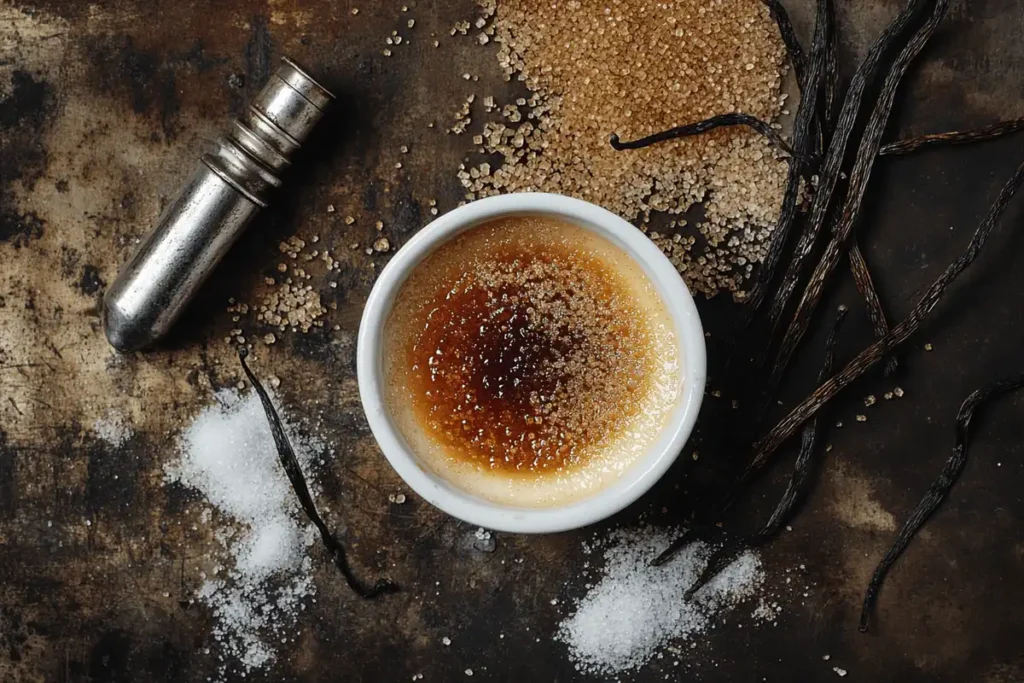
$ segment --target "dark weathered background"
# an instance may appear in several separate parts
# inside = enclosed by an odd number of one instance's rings
[[[428,220],[427,200],[448,211],[462,196],[454,174],[469,141],[440,132],[467,94],[508,94],[490,49],[446,33],[453,22],[476,16],[470,1],[409,3],[308,0],[3,2],[0,21],[0,679],[14,681],[204,681],[215,669],[207,612],[185,602],[200,581],[193,567],[217,547],[209,530],[197,526],[189,492],[163,484],[161,466],[172,457],[175,432],[216,387],[236,383],[239,371],[223,338],[235,325],[224,310],[229,296],[255,302],[280,257],[275,246],[282,237],[319,235],[345,262],[336,291],[324,286],[324,300],[338,303],[326,330],[286,335],[258,356],[260,370],[283,378],[280,394],[293,412],[322,417],[321,432],[337,445],[338,458],[319,475],[328,495],[340,498],[331,523],[346,526],[356,564],[366,572],[387,571],[406,591],[373,603],[358,601],[317,554],[318,599],[296,624],[296,642],[283,647],[279,664],[254,680],[367,681],[456,679],[470,666],[477,680],[578,680],[561,646],[549,638],[565,607],[549,601],[582,593],[580,541],[594,530],[537,538],[500,536],[493,554],[473,549],[471,529],[440,514],[412,495],[404,506],[388,505],[386,494],[403,489],[370,438],[355,389],[353,352],[361,305],[384,259],[345,249],[350,241],[369,242],[377,217],[396,246]],[[829,411],[831,451],[815,491],[793,528],[762,554],[770,578],[804,563],[809,597],[788,601],[776,628],[721,629],[707,638],[708,656],[692,662],[687,677],[700,680],[831,680],[837,664],[854,680],[1010,682],[1024,679],[1022,443],[1021,398],[1011,398],[982,416],[963,482],[895,571],[881,597],[875,632],[858,635],[855,616],[869,572],[951,449],[953,416],[967,392],[1023,368],[1022,209],[1014,208],[976,266],[959,283],[907,354],[896,382],[870,374]],[[297,58],[341,96],[341,103],[280,203],[248,233],[164,351],[122,359],[109,351],[98,326],[98,298],[209,139],[225,127],[284,54]],[[860,233],[886,306],[898,318],[962,247],[1005,178],[1024,154],[1024,137],[878,163]],[[1016,0],[959,1],[904,87],[891,136],[979,125],[1024,113],[1024,7]],[[652,494],[608,525],[627,523],[646,511],[655,523],[683,518],[692,505],[673,485],[695,494],[712,478],[717,462],[705,451],[697,463],[689,458]],[[846,70],[899,7],[896,0],[839,2]],[[716,351],[739,309],[722,298],[701,304],[711,336],[711,384],[724,360]],[[854,308],[839,354],[845,360],[870,339],[866,320],[848,282],[830,296]],[[109,413],[127,415],[137,434],[117,451],[91,437],[90,424]],[[802,357],[791,397],[807,390],[820,354],[817,338]],[[784,471],[767,479],[737,523],[768,507]],[[412,43],[383,58],[384,37],[415,17]],[[708,399],[700,430],[707,436],[726,415],[728,397]],[[899,383],[906,397],[864,409],[862,396],[882,393]],[[661,680],[674,673],[668,662],[654,662],[634,679]],[[789,3],[805,35],[810,3]],[[466,70],[481,77],[472,85],[459,78]],[[264,331],[243,320],[246,334]]]

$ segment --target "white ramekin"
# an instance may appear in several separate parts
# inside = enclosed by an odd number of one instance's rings
[[[466,522],[493,530],[523,533],[549,533],[582,527],[610,516],[638,499],[666,472],[681,451],[695,424],[704,392],[706,375],[706,352],[703,331],[694,302],[677,271],[657,247],[639,230],[613,213],[588,202],[554,194],[524,193],[485,198],[460,207],[431,222],[404,245],[381,272],[365,306],[358,337],[357,366],[360,395],[369,425],[384,455],[406,483],[429,503]],[[675,324],[683,371],[683,390],[658,439],[618,480],[588,498],[557,508],[523,508],[491,502],[459,489],[428,469],[415,455],[392,420],[386,404],[383,374],[383,331],[397,293],[412,270],[439,245],[465,230],[497,217],[519,214],[539,214],[561,219],[600,234],[625,251],[640,264],[662,297]]]

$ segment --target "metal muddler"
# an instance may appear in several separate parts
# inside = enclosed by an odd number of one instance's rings
[[[235,121],[231,131],[217,141],[215,151],[203,155],[200,163],[175,200],[163,212],[156,227],[125,266],[104,296],[103,325],[110,344],[123,352],[146,347],[167,333],[204,281],[254,217],[267,203],[271,192],[281,185],[280,175],[323,114],[333,95],[286,57],[281,66],[255,98],[242,119]]]

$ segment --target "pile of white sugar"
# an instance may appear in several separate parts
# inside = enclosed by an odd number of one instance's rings
[[[684,593],[696,580],[706,564],[711,548],[701,543],[691,545],[661,567],[651,567],[649,563],[677,537],[678,529],[619,529],[599,544],[604,550],[605,564],[600,578],[575,605],[574,612],[560,624],[557,638],[566,644],[577,669],[593,675],[608,675],[639,668],[667,647],[697,648],[697,638],[715,626],[730,611],[746,603],[758,603],[751,618],[753,622],[774,620],[777,607],[758,600],[765,578],[759,557],[751,551],[743,553],[689,601],[684,600]]]
[[[315,538],[315,530],[302,515],[295,495],[279,461],[270,428],[256,392],[241,394],[233,389],[216,392],[216,403],[202,410],[180,437],[180,459],[166,469],[167,478],[199,491],[216,511],[214,515],[204,513],[202,519],[217,525],[215,537],[224,549],[228,567],[214,571],[213,576],[202,575],[204,581],[197,595],[211,610],[216,620],[213,635],[224,666],[240,666],[243,672],[269,665],[276,656],[275,646],[292,636],[294,621],[315,589],[310,576],[310,561],[307,550]],[[312,452],[323,445],[301,437],[281,413],[286,430],[307,478]]]

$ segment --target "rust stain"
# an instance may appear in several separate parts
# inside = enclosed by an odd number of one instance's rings
[[[874,497],[874,485],[861,474],[856,473],[851,465],[838,463],[829,473],[833,498],[831,504],[833,514],[838,521],[852,528],[879,531],[895,531],[897,527],[893,515],[882,507],[881,503]]]

